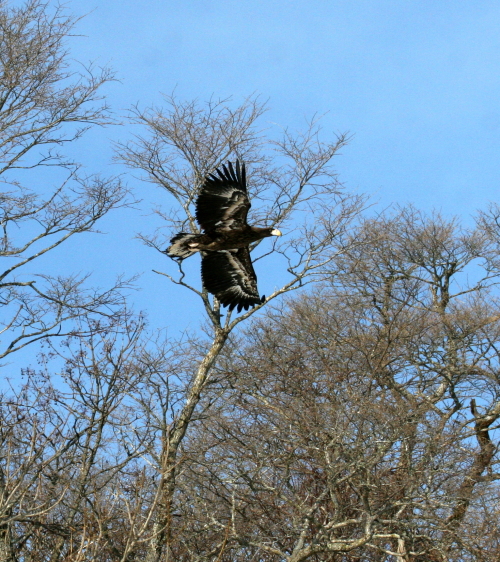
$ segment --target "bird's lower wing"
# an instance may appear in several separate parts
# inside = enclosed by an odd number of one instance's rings
[[[238,306],[238,311],[245,310],[262,302],[257,289],[257,278],[251,262],[249,248],[239,248],[241,249],[204,252],[202,258],[202,276],[203,284],[207,291],[215,295],[223,306],[229,306],[229,311]]]

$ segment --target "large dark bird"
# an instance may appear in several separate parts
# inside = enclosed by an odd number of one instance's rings
[[[281,232],[273,228],[263,228],[247,225],[247,215],[251,206],[247,191],[245,165],[236,160],[236,170],[231,162],[216,171],[219,177],[211,174],[205,179],[196,203],[196,218],[202,229],[203,234],[180,233],[170,240],[171,244],[165,252],[170,258],[185,259],[200,250],[202,258],[201,270],[203,283],[206,290],[216,296],[220,303],[231,310],[237,307],[238,312],[265,301],[265,296],[260,297],[257,288],[257,279],[252,264],[249,247],[251,243],[273,235],[281,236]]]

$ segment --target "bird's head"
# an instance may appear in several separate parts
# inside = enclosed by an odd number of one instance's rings
[[[282,235],[281,231],[277,229],[273,229],[272,231],[271,229],[271,235],[278,236],[282,236]]]

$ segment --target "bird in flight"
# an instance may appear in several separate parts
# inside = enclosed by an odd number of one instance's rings
[[[265,301],[265,296],[260,297],[257,288],[257,278],[251,261],[249,245],[266,237],[281,236],[281,232],[273,228],[264,228],[247,225],[247,215],[251,205],[247,192],[245,164],[236,160],[235,168],[231,162],[216,171],[219,177],[210,174],[206,177],[196,202],[196,218],[203,232],[199,234],[181,232],[171,239],[170,246],[164,251],[170,258],[183,260],[200,251],[202,259],[201,268],[202,279],[205,289],[216,297],[223,306],[228,306],[230,311],[237,307],[237,311],[246,310]]]

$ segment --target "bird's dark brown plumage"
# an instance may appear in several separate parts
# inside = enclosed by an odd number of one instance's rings
[[[180,233],[175,236],[166,252],[171,258],[184,259],[200,250],[202,257],[202,278],[205,289],[216,296],[220,303],[231,310],[236,307],[240,311],[264,302],[265,297],[260,297],[257,288],[257,278],[251,262],[249,245],[268,236],[282,234],[272,228],[251,227],[247,222],[247,215],[251,205],[248,197],[245,166],[237,160],[234,168],[231,162],[216,171],[218,176],[211,174],[206,178],[196,202],[196,218],[203,232],[202,234]]]

